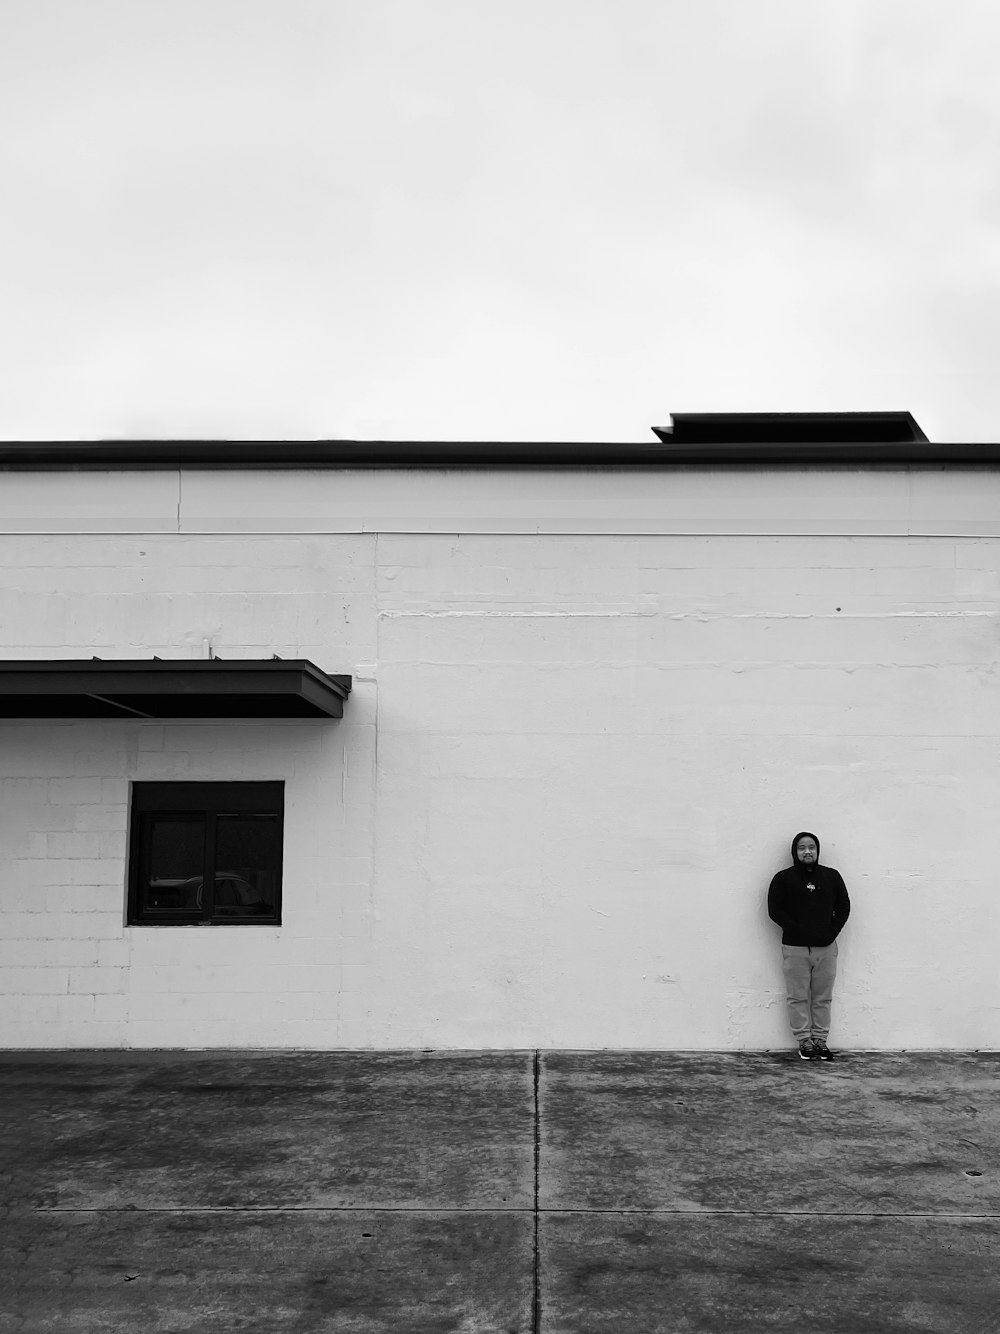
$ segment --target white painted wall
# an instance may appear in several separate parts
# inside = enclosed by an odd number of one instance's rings
[[[0,494],[0,654],[7,658],[102,656],[305,656],[356,681],[341,722],[0,723],[0,960],[4,964],[0,1040],[4,1046],[606,1047],[730,1048],[787,1046],[777,929],[765,918],[764,891],[797,828],[814,828],[851,889],[855,910],[843,936],[833,1041],[855,1047],[1000,1047],[994,828],[1000,806],[998,648],[1000,593],[1000,475],[989,470],[844,470],[549,471],[10,473]],[[131,928],[123,926],[128,782],[171,778],[286,780],[284,923],[280,928]]]

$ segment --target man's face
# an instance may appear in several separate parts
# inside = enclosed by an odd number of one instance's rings
[[[815,864],[818,858],[818,850],[817,845],[814,839],[810,837],[804,837],[799,839],[796,845],[796,852],[799,861],[804,864]]]

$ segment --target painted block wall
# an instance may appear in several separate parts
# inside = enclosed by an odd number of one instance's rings
[[[753,1048],[787,1046],[777,929],[767,920],[763,897],[796,829],[814,828],[851,890],[855,910],[843,936],[833,1039],[852,1048],[1000,1047],[1000,985],[994,963],[1000,923],[992,842],[1000,802],[998,650],[1000,579],[995,473],[887,470],[826,474],[701,469],[680,474],[302,474],[118,474],[102,499],[99,474],[22,474],[1,518],[0,652],[5,657],[301,657],[355,678],[343,721],[323,723],[0,723],[0,958],[4,988],[0,1042],[8,1046],[526,1047]],[[286,789],[284,920],[280,928],[137,928],[123,925],[129,782],[172,779],[284,778]]]
[[[348,712],[337,721],[43,722],[0,723],[0,989],[0,1040],[5,1046],[272,1047],[368,1046],[373,1040],[368,1011],[374,800],[374,686],[357,676],[357,663],[374,658],[373,537],[294,541],[271,537],[210,539],[86,533],[0,537],[5,573],[0,612],[6,658],[137,657],[238,657],[303,656],[356,674]],[[283,921],[281,927],[137,928],[124,925],[129,786],[134,781],[221,780],[284,780],[285,812]]]

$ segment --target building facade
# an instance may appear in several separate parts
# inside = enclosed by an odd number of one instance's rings
[[[993,446],[930,446],[917,435],[880,442],[870,423],[842,420],[824,434],[805,420],[748,429],[743,418],[664,433],[653,447],[130,444],[0,447],[3,584],[0,600],[0,954],[3,1047],[590,1048],[746,1049],[788,1046],[777,928],[766,918],[766,887],[800,828],[815,830],[855,905],[843,938],[832,1042],[858,1048],[998,1048],[1000,923],[992,833],[1000,801],[1000,455]]]

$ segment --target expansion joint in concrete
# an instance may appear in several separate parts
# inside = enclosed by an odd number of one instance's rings
[[[126,1214],[130,1215],[199,1214],[253,1215],[276,1214],[336,1215],[340,1214],[438,1216],[449,1218],[473,1215],[493,1217],[499,1215],[526,1215],[535,1211],[529,1209],[484,1207],[446,1207],[371,1205],[220,1205],[138,1206],[130,1204],[122,1206],[103,1205],[95,1206],[37,1206],[32,1209],[33,1214],[48,1215],[66,1214],[99,1215]]]
[[[834,1220],[882,1219],[887,1220],[918,1219],[1000,1223],[1000,1215],[993,1212],[935,1211],[914,1212],[769,1210],[676,1209],[629,1207],[605,1208],[590,1206],[583,1208],[556,1207],[544,1209],[449,1207],[363,1205],[310,1206],[306,1205],[146,1206],[36,1206],[30,1212],[40,1215],[129,1215],[205,1214],[209,1215],[274,1214],[334,1215],[340,1214],[436,1216],[451,1218],[458,1216],[534,1215],[535,1223],[535,1273],[539,1275],[538,1228],[542,1212],[548,1217],[588,1217],[592,1216],[701,1219],[716,1218],[788,1218]]]
[[[532,1326],[533,1334],[540,1334],[541,1326],[541,1301],[539,1235],[539,1220],[540,1216],[539,1203],[540,1145],[541,1145],[539,1092],[540,1080],[540,1050],[535,1048],[533,1059],[533,1130],[534,1137],[533,1152],[533,1275]]]

